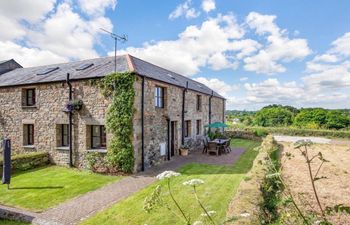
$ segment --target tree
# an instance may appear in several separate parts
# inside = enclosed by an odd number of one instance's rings
[[[293,124],[294,125],[301,128],[312,128],[317,129],[325,127],[327,116],[327,110],[320,108],[310,108],[308,109],[303,109],[298,113],[294,119]]]
[[[282,107],[278,106],[274,107],[266,107],[257,112],[255,118],[255,122],[254,120],[255,125],[267,127],[282,126],[288,126],[292,124],[293,114],[293,113],[286,109]]]
[[[336,110],[332,110],[334,111],[329,111],[327,114],[326,123],[326,127],[329,129],[340,129],[348,127],[350,124],[350,119],[345,116],[343,112]]]

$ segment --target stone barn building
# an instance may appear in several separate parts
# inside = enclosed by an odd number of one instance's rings
[[[37,151],[48,151],[52,162],[61,165],[69,163],[71,146],[73,164],[78,167],[84,166],[84,157],[87,152],[95,152],[106,153],[109,135],[105,130],[105,116],[110,100],[102,95],[98,87],[91,84],[91,80],[101,78],[115,70],[115,57],[106,57],[82,61],[36,67],[24,68],[13,60],[0,61],[0,138],[5,137],[11,139],[13,152],[18,153]],[[133,128],[133,139],[135,162],[135,170],[142,170],[167,160],[178,154],[178,149],[182,143],[196,143],[205,133],[204,126],[209,123],[224,121],[225,99],[221,96],[203,84],[130,55],[117,56],[116,63],[116,71],[121,72],[134,72],[136,77],[134,85],[135,93]],[[70,90],[66,81],[69,72],[72,95],[72,99],[84,101],[82,110],[72,113],[72,142],[70,146],[69,127],[69,114],[63,110],[68,102]]]

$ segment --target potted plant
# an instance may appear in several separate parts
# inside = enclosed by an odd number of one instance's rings
[[[189,146],[185,144],[183,145],[181,145],[180,148],[180,155],[183,156],[187,156],[189,151]]]
[[[83,101],[81,100],[71,100],[73,101],[69,101],[66,105],[66,107],[65,111],[67,112],[71,112],[75,110],[77,111],[81,110],[83,105]]]

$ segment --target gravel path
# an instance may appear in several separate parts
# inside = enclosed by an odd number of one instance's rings
[[[315,137],[310,137],[292,136],[285,136],[275,135],[274,137],[276,141],[281,142],[295,142],[299,140],[310,140],[315,143],[324,144],[330,144],[332,140],[327,138]]]
[[[172,158],[172,160],[147,170],[146,172],[136,174],[136,175],[126,177],[121,180],[103,187],[99,189],[77,197],[61,204],[56,207],[35,215],[32,223],[39,225],[72,225],[76,224],[98,212],[128,197],[149,185],[155,181],[155,175],[156,175],[166,170],[175,170],[184,165],[190,163],[198,163],[224,165],[229,165],[235,162],[245,150],[243,149],[233,149],[232,153],[219,156],[209,156],[200,152],[202,151],[197,151],[185,157],[178,156]],[[0,213],[4,206],[0,205]],[[32,217],[33,213],[28,212]]]

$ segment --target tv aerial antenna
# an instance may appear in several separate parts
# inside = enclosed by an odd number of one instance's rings
[[[125,43],[128,39],[128,36],[124,34],[125,35],[118,35],[102,28],[99,28],[106,33],[110,34],[110,35],[114,40],[115,44],[114,48],[115,46],[114,53],[114,62],[115,60],[114,65],[115,63],[114,67],[114,71],[116,74],[117,70],[117,42],[120,41],[121,43]]]

